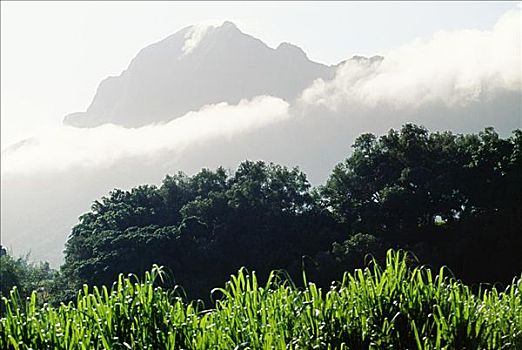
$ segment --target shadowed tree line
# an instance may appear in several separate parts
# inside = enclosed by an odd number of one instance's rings
[[[423,127],[408,124],[379,137],[366,133],[356,139],[350,157],[336,166],[324,186],[312,188],[303,172],[271,163],[244,161],[234,173],[221,168],[214,170],[204,169],[192,176],[179,173],[165,178],[161,186],[140,186],[127,191],[115,190],[94,203],[89,212],[81,216],[66,245],[65,262],[54,281],[57,301],[71,299],[83,283],[94,285],[112,284],[119,272],[143,274],[155,263],[166,267],[174,278],[171,283],[181,284],[190,298],[208,298],[211,289],[222,284],[243,265],[265,277],[273,269],[285,269],[294,280],[299,280],[304,266],[309,278],[324,286],[339,278],[343,272],[362,266],[366,255],[371,254],[380,260],[389,248],[407,249],[416,254],[420,262],[436,267],[447,265],[457,277],[468,283],[508,283],[522,271],[522,132],[517,129],[509,138],[501,138],[491,127],[477,134],[457,135],[450,132],[430,132]]]

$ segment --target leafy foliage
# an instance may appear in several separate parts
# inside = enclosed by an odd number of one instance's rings
[[[256,270],[263,279],[274,269],[286,269],[294,279],[299,278],[303,265],[307,268],[310,278],[324,286],[341,277],[343,272],[362,265],[368,252],[382,261],[387,248],[403,248],[412,251],[424,262],[436,267],[447,265],[459,277],[470,283],[493,282],[509,283],[512,277],[522,271],[522,233],[522,131],[516,130],[511,138],[501,139],[491,127],[478,134],[456,135],[449,132],[430,133],[424,127],[408,124],[398,131],[392,130],[379,138],[371,134],[363,134],[355,141],[352,155],[337,166],[324,186],[313,190],[303,172],[270,163],[244,161],[233,174],[220,167],[214,171],[205,169],[190,177],[181,173],[166,177],[161,186],[139,186],[128,191],[116,190],[94,203],[90,211],[82,216],[72,232],[66,246],[66,261],[61,271],[66,292],[61,299],[70,300],[81,284],[108,285],[122,272],[142,274],[154,263],[165,265],[192,298],[206,298],[210,289],[223,283],[229,275],[243,266]]]
[[[229,176],[223,168],[212,171],[205,169],[191,177],[181,174],[166,177],[161,187],[141,186],[128,191],[115,190],[101,200],[94,203],[91,211],[80,218],[80,223],[74,228],[66,248],[66,262],[62,269],[70,284],[69,289],[74,291],[84,283],[94,285],[110,284],[120,272],[131,272],[141,274],[154,263],[162,264],[172,270],[177,281],[185,286],[192,296],[205,297],[210,289],[223,283],[231,273],[243,266],[248,266],[267,276],[273,268],[289,268],[305,254],[313,254],[319,249],[326,250],[334,237],[334,222],[327,212],[318,209],[309,191],[310,187],[305,175],[297,169],[290,169],[269,163],[247,161],[241,164],[233,176]]]
[[[344,162],[336,166],[326,184],[320,190],[324,203],[345,226],[347,231],[375,235],[386,247],[400,247],[414,251],[422,261],[438,266],[447,264],[455,274],[471,283],[488,281],[508,283],[512,276],[522,271],[522,260],[519,253],[522,249],[522,131],[516,130],[511,138],[503,139],[490,128],[476,135],[455,135],[449,132],[430,133],[424,128],[415,125],[407,124],[399,131],[392,130],[379,138],[371,134],[362,135],[355,141],[353,154]]]
[[[420,126],[409,124],[379,137],[371,134],[363,134],[355,141],[351,156],[336,166],[324,186],[312,189],[303,171],[270,163],[245,161],[233,172],[220,168],[214,170],[204,169],[192,176],[179,173],[166,177],[160,186],[139,186],[128,191],[116,189],[93,203],[90,211],[81,216],[66,245],[65,262],[49,290],[53,291],[52,302],[75,300],[76,291],[84,284],[95,286],[110,286],[120,273],[134,273],[141,276],[154,264],[163,265],[173,278],[167,286],[183,285],[189,298],[208,301],[209,290],[226,282],[231,274],[244,266],[257,272],[260,280],[266,280],[273,269],[285,269],[294,280],[299,280],[304,267],[309,279],[326,288],[332,280],[340,279],[345,271],[363,266],[368,254],[383,262],[388,248],[410,250],[423,262],[435,268],[445,265],[459,278],[473,286],[484,282],[508,284],[522,270],[522,145],[522,131],[516,130],[511,137],[501,138],[491,127],[477,134],[457,135],[450,132],[431,132]],[[29,291],[20,279],[26,272],[13,268],[5,273],[4,293],[17,284],[22,294]]]
[[[0,246],[0,298],[9,296],[11,289],[16,286],[19,294],[23,297],[29,296],[33,291],[37,291],[42,301],[48,301],[52,298],[51,294],[56,292],[56,287],[55,279],[57,272],[50,268],[49,263],[33,263],[29,261],[29,255],[23,257],[15,258],[10,255],[4,247]],[[0,312],[3,310],[0,305]]]
[[[408,258],[404,253],[389,251],[382,269],[375,261],[364,269],[344,274],[342,281],[323,290],[313,283],[308,283],[302,288],[296,288],[290,281],[273,271],[264,285],[260,284],[255,272],[249,273],[243,269],[221,288],[213,292],[222,296],[213,309],[203,311],[198,303],[185,303],[180,297],[158,285],[164,277],[164,272],[156,266],[141,283],[136,276],[120,276],[110,290],[106,287],[90,289],[86,286],[80,291],[76,301],[54,307],[47,305],[38,308],[36,293],[25,306],[21,306],[17,290],[13,290],[9,299],[4,299],[7,311],[6,317],[0,319],[0,349],[280,349],[514,349],[522,347],[522,278],[516,279],[503,293],[494,289],[473,294],[467,286],[446,276],[444,268],[436,275],[424,267],[408,268]]]

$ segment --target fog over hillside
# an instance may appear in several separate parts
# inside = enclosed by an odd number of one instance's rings
[[[204,167],[224,166],[233,169],[244,159],[261,159],[303,168],[313,184],[323,183],[334,165],[348,156],[354,138],[364,132],[382,133],[408,122],[420,123],[431,130],[451,130],[455,132],[476,132],[493,125],[503,136],[522,126],[522,92],[520,10],[512,10],[503,15],[490,31],[464,30],[437,33],[427,41],[417,40],[375,57],[352,57],[334,67],[310,61],[302,50],[290,44],[283,44],[275,49],[244,33],[228,21],[219,26],[197,26],[186,28],[161,41],[142,50],[121,75],[103,80],[87,112],[74,113],[66,117],[64,126],[44,135],[37,135],[2,152],[2,243],[20,253],[31,250],[33,259],[45,259],[58,266],[66,238],[79,215],[86,211],[94,200],[114,188],[126,188],[145,183],[159,184],[166,174],[181,171],[191,174]]]

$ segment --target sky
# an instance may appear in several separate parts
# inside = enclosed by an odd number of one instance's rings
[[[91,102],[99,82],[107,76],[120,74],[139,50],[189,25],[197,23],[212,23],[229,20],[237,24],[240,29],[262,40],[273,48],[281,42],[290,42],[301,47],[311,59],[328,64],[335,64],[354,55],[375,55],[419,38],[428,38],[438,31],[472,28],[482,30],[490,29],[501,15],[510,9],[520,6],[519,2],[333,2],[155,2],[19,2],[1,1],[1,149],[28,136],[58,127],[66,114],[85,110]]]

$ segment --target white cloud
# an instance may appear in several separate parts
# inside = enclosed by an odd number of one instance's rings
[[[110,164],[115,161],[127,157],[149,155],[163,150],[182,151],[187,145],[201,143],[217,138],[230,138],[237,134],[264,127],[282,121],[288,117],[288,103],[280,99],[268,96],[260,96],[249,101],[244,99],[237,105],[230,105],[223,103],[205,106],[199,111],[189,113],[166,124],[159,124],[131,129],[109,124],[94,128],[77,128],[65,126],[49,131],[43,136],[37,137],[2,152],[2,172],[6,174],[13,173],[33,173],[61,171],[73,167],[92,167]]]
[[[400,108],[413,108],[430,103],[442,103],[448,106],[462,106],[479,99],[487,99],[498,90],[521,91],[521,25],[520,10],[512,10],[503,15],[491,31],[465,30],[437,33],[429,40],[419,40],[385,53],[383,61],[365,61],[349,60],[339,68],[334,79],[330,81],[317,80],[309,89],[304,91],[300,101],[306,106],[323,106],[334,111],[355,104],[372,107],[379,105]]]
[[[182,48],[183,53],[181,57],[183,57],[189,54],[197,47],[204,37],[207,32],[213,26],[203,25],[193,25],[188,31],[185,36],[185,42]]]
[[[222,25],[226,20],[213,19],[203,21],[191,26],[185,35],[185,40],[184,44],[182,48],[182,53],[179,59],[183,58],[191,53],[195,50],[205,37],[207,33]]]

